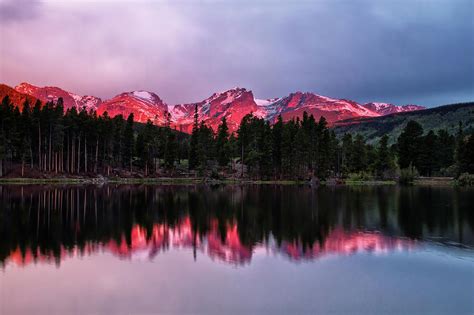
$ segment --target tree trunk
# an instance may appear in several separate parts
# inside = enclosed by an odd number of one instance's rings
[[[87,172],[87,138],[88,137],[84,136],[84,170],[86,174]]]
[[[38,123],[38,160],[39,170],[42,170],[42,165],[41,148],[41,126],[39,121]]]
[[[74,135],[71,140],[71,173],[74,173],[76,170],[75,166],[77,166],[74,163],[74,159],[76,151],[75,152],[76,144],[76,140]]]
[[[31,144],[31,142],[29,147],[30,153],[30,160],[31,158],[30,164],[31,162],[30,168],[33,169],[34,165],[33,156],[33,152]]]
[[[244,167],[243,169],[244,163],[244,147],[242,144],[241,151],[241,177],[243,177],[243,173]]]
[[[66,152],[67,150],[66,163],[66,170],[69,174],[70,168],[70,164],[69,166],[70,160],[70,138],[68,134],[67,143],[67,148]]]
[[[80,171],[80,156],[81,140],[81,136],[79,135],[78,145],[77,154],[77,172],[79,175]]]
[[[52,169],[52,134],[51,126],[50,124],[49,133],[49,155],[48,160],[49,158],[48,165],[48,170],[51,171]]]
[[[97,173],[98,165],[98,148],[99,140],[97,137],[96,144],[95,160],[94,173],[98,174]]]

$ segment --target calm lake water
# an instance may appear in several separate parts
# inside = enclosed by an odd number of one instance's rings
[[[443,187],[340,187],[312,189],[304,186],[156,186],[130,185],[86,186],[0,186],[0,314],[474,314],[474,190]]]

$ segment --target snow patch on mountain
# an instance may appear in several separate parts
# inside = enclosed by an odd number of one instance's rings
[[[372,111],[376,112],[381,115],[386,115],[396,113],[412,111],[418,110],[425,109],[425,107],[416,105],[405,105],[399,106],[388,103],[376,102],[372,102],[361,105],[363,106],[363,107]]]
[[[328,102],[335,102],[339,101],[339,100],[327,97],[322,95],[316,94],[314,95],[321,99]]]
[[[39,88],[35,86],[25,82],[23,82],[14,88],[16,90],[22,93],[30,95],[33,95]]]
[[[210,109],[210,103],[206,103],[201,107],[201,111],[200,111],[202,115],[207,115],[209,113]]]
[[[134,96],[149,102],[153,102],[153,93],[151,93],[147,91],[139,90],[141,91],[136,91],[132,92],[133,96]]]
[[[255,103],[259,106],[267,106],[272,104],[280,100],[280,98],[264,99],[260,99],[254,98]]]
[[[176,122],[185,118],[189,116],[189,114],[182,104],[177,104],[179,105],[169,106],[168,107],[170,115],[171,113],[171,118],[173,122]]]
[[[272,99],[254,99],[254,100],[258,107],[258,109],[254,114],[256,117],[263,118],[266,120],[272,121],[282,110],[282,107],[277,103],[282,99],[280,98],[274,98]]]
[[[219,99],[219,103],[223,105],[229,104],[236,100],[237,99],[242,96],[243,93],[247,92],[247,89],[235,87],[229,90],[215,93],[210,97],[203,101],[203,102],[207,103],[211,103]],[[225,99],[221,98],[225,97]]]
[[[80,104],[88,110],[97,110],[98,106],[100,105],[102,101],[101,99],[94,96],[83,96],[79,99],[81,100],[78,102]]]

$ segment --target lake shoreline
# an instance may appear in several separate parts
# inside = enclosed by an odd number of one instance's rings
[[[27,185],[34,184],[72,184],[79,185],[92,184],[96,185],[109,184],[167,184],[194,185],[198,184],[211,185],[241,185],[250,184],[273,185],[306,185],[311,186],[310,181],[292,180],[262,180],[240,179],[213,179],[202,177],[197,177],[193,178],[187,177],[157,177],[151,178],[101,177],[54,177],[50,178],[0,178],[0,184],[5,185],[14,185],[23,184]],[[347,180],[343,181],[335,180],[321,181],[320,183],[313,186],[370,186],[393,185],[398,185],[397,181],[393,180],[367,180],[355,181]],[[420,178],[415,180],[413,185],[420,186],[428,185],[445,186],[452,186],[457,183],[453,178],[447,177],[445,178],[437,177],[431,178]]]

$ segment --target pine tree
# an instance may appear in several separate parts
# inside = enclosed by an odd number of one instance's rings
[[[283,174],[288,177],[293,177],[295,172],[295,152],[294,148],[295,142],[295,138],[298,128],[294,120],[290,120],[283,125],[282,137],[281,144],[281,156],[282,162],[281,162]]]
[[[466,136],[465,137],[461,124],[459,130],[457,137],[456,159],[456,163],[458,170],[458,174],[456,175],[461,175],[463,173],[467,173],[474,174],[474,135]]]
[[[391,157],[390,151],[388,147],[388,136],[384,135],[381,139],[378,145],[377,150],[377,155],[376,159],[375,166],[376,175],[379,177],[383,177],[385,172],[386,172],[394,168],[393,161]]]
[[[216,140],[216,149],[217,159],[220,166],[225,166],[229,163],[229,159],[230,155],[228,141],[229,134],[228,133],[228,128],[226,120],[225,116],[218,128]]]
[[[365,170],[366,169],[367,161],[367,153],[365,141],[362,135],[358,134],[357,134],[354,140],[353,147],[351,163],[351,171],[354,172],[360,172]]]
[[[207,162],[214,157],[214,137],[213,130],[204,123],[204,121],[201,121],[198,132],[198,141],[197,150],[198,166],[201,171],[205,170],[207,166]]]
[[[274,171],[278,177],[281,177],[282,171],[282,141],[283,123],[281,115],[278,115],[277,122],[273,125],[272,132],[272,157],[273,167]]]
[[[129,165],[130,171],[131,172],[132,170],[134,153],[135,149],[135,143],[133,127],[134,123],[134,116],[132,112],[128,117],[127,120],[123,134],[123,147],[122,151],[123,159],[124,166]]]
[[[145,176],[148,176],[149,172],[154,170],[155,165],[154,160],[156,156],[156,151],[154,150],[158,147],[157,140],[158,140],[157,129],[149,119],[145,126],[139,131],[136,142],[136,150],[137,156],[139,160],[140,165],[144,170]]]
[[[198,151],[199,131],[199,126],[198,121],[199,117],[198,112],[198,108],[196,104],[195,107],[194,120],[192,132],[189,149],[189,154],[188,165],[190,170],[192,170],[196,168],[198,164],[198,154],[197,149]]]
[[[350,173],[351,169],[351,165],[353,150],[353,144],[352,135],[350,134],[344,134],[343,139],[342,137],[341,154],[341,173],[346,174]]]
[[[297,167],[295,171],[297,178],[303,177],[306,170],[306,164],[309,157],[309,150],[310,142],[304,129],[298,124],[297,131],[295,135],[294,152],[294,162]]]
[[[11,104],[10,103],[10,99],[7,94],[2,100],[0,107],[0,177],[4,176],[4,168],[5,160],[7,156],[8,147],[7,140],[8,140],[7,135],[8,137],[7,131],[9,127],[8,123],[10,111]]]
[[[32,125],[31,132],[34,145],[33,147],[33,151],[36,156],[36,159],[34,157],[33,160],[34,161],[36,160],[36,162],[40,171],[42,169],[41,156],[42,156],[41,151],[41,115],[42,117],[41,111],[42,113],[41,106],[41,102],[38,100],[35,104],[35,105],[32,112]]]
[[[250,141],[250,124],[253,117],[253,115],[252,114],[248,114],[243,117],[241,122],[237,131],[238,138],[237,139],[238,144],[240,153],[240,157],[241,169],[240,176],[243,177],[244,169],[244,165],[246,162],[247,156],[247,152]]]
[[[465,163],[461,171],[464,171],[470,174],[474,174],[474,135],[471,134],[466,142],[466,146],[464,152],[464,158]]]
[[[438,140],[436,135],[431,129],[425,136],[421,137],[420,141],[420,145],[418,158],[416,163],[418,171],[423,175],[427,176],[431,176],[436,167],[436,162],[434,158],[436,154],[436,149]]]
[[[261,124],[263,124],[259,141],[260,159],[259,163],[260,177],[267,178],[271,177],[273,163],[272,159],[273,154],[272,153],[272,145],[273,141],[272,136],[273,136],[270,124],[269,122],[262,119],[260,119]]]
[[[454,136],[450,135],[446,130],[439,130],[437,135],[438,140],[436,144],[435,155],[434,159],[437,164],[438,168],[443,169],[448,167],[454,164],[455,140]]]
[[[25,100],[21,114],[21,119],[17,122],[19,125],[22,139],[20,151],[19,153],[21,157],[22,170],[21,171],[22,176],[24,176],[25,166],[26,161],[29,160],[30,162],[30,166],[33,167],[32,158],[31,138],[31,134],[30,129],[32,124],[31,117],[31,108],[28,100]]]
[[[327,122],[324,116],[321,116],[316,126],[314,135],[315,147],[315,175],[320,178],[325,178],[327,173],[328,173],[326,168],[328,163],[326,162],[329,158],[329,153],[328,149],[329,141],[329,135],[326,131],[327,127]]]
[[[169,169],[170,169],[174,168],[174,164],[177,158],[178,152],[178,146],[176,142],[176,134],[170,130],[167,133],[165,149],[165,157],[164,155],[165,166]]]
[[[421,138],[423,134],[423,129],[421,125],[415,121],[409,121],[404,129],[398,139],[397,145],[398,149],[398,160],[399,164],[402,169],[409,167],[411,165],[416,167],[419,160]]]

